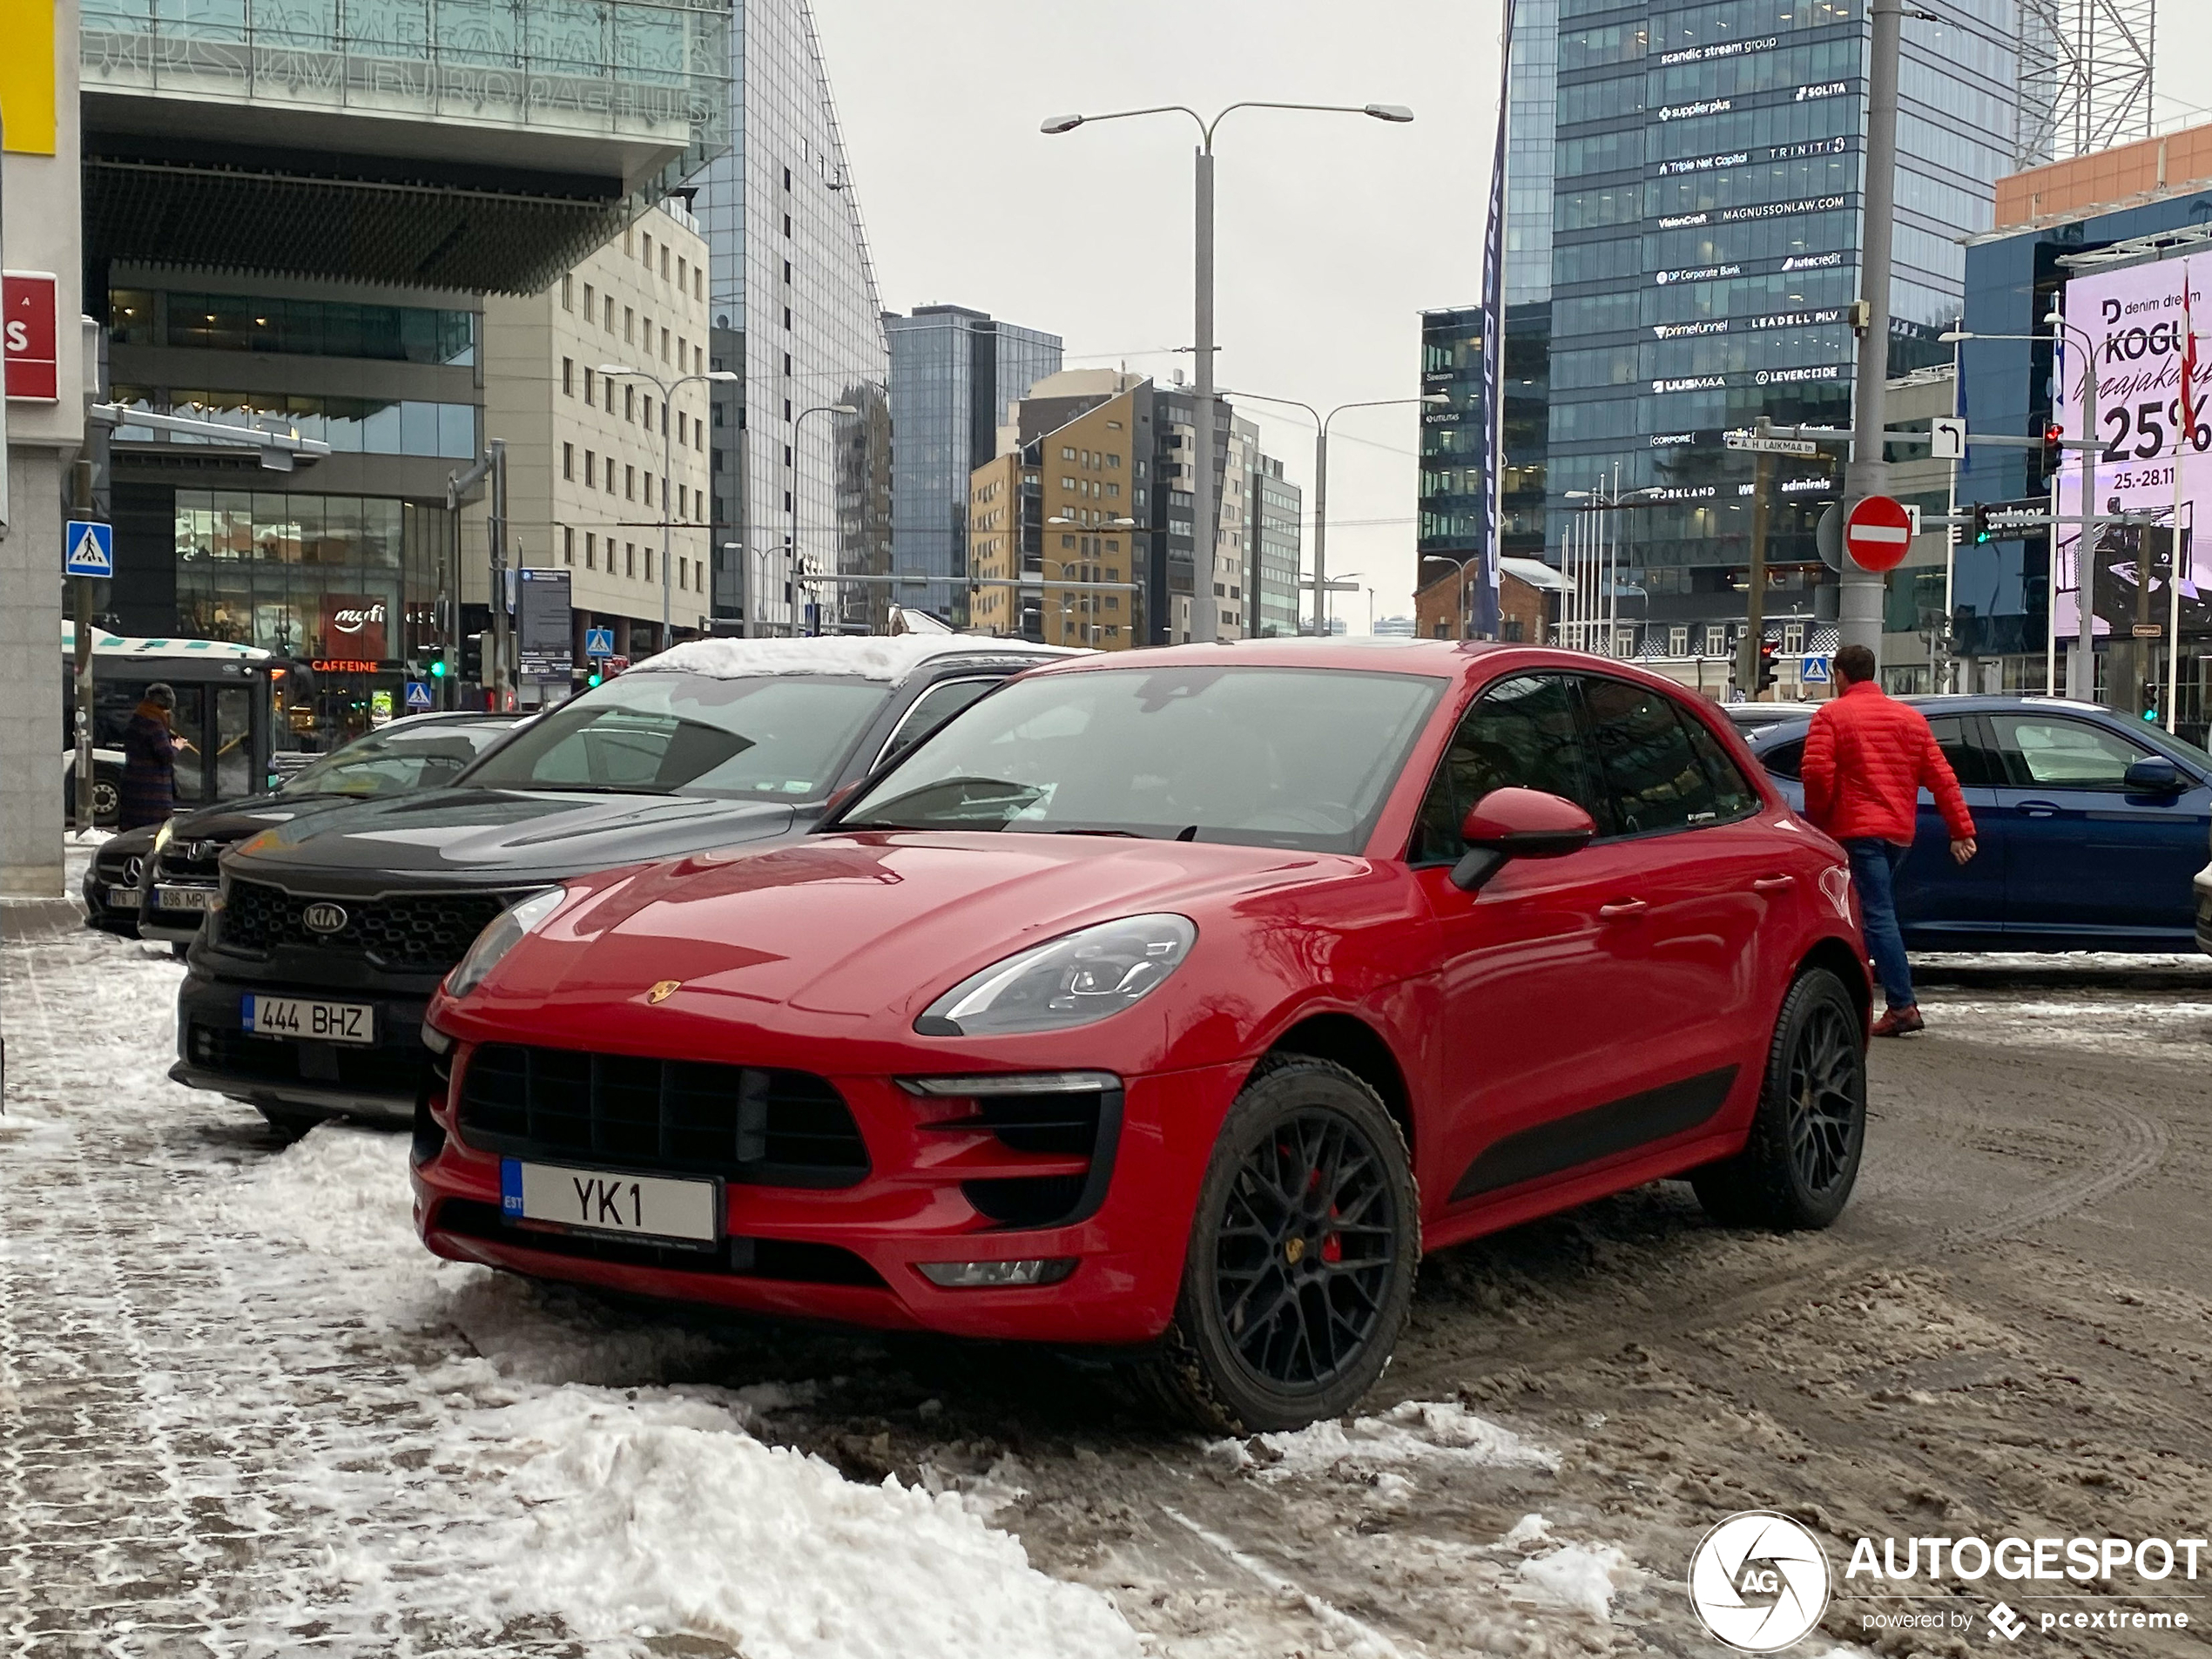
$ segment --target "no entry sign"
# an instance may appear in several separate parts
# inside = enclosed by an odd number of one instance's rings
[[[1885,573],[1902,563],[1909,549],[1912,517],[1905,506],[1892,497],[1876,496],[1865,498],[1852,507],[1844,524],[1844,546],[1850,556],[1864,570]]]

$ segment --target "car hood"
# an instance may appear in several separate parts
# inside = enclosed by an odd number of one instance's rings
[[[172,822],[172,840],[211,840],[228,845],[265,829],[305,816],[320,813],[359,803],[359,798],[305,796],[290,798],[272,794],[212,806],[178,815]]]
[[[732,999],[738,1018],[777,1003],[834,1015],[894,1015],[901,1028],[928,997],[1012,953],[1096,921],[1166,910],[1190,915],[1205,934],[1231,920],[1239,907],[1298,887],[1370,873],[1366,859],[1231,845],[1018,833],[893,833],[817,835],[778,848],[693,857],[628,873],[562,912],[495,976],[500,997],[569,1001],[631,998],[660,980],[681,980],[685,991]]]
[[[476,884],[554,879],[783,833],[794,826],[801,809],[788,804],[698,797],[454,788],[354,804],[278,824],[233,851],[227,867],[238,877],[280,880],[300,876],[406,875]]]

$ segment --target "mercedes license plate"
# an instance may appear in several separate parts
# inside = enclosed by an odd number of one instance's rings
[[[290,997],[248,995],[242,1000],[241,1022],[244,1030],[259,1035],[367,1045],[374,1042],[374,1006]]]
[[[111,887],[106,894],[109,907],[135,910],[140,907],[140,890],[135,886],[125,887]]]
[[[615,1171],[533,1163],[510,1157],[502,1159],[502,1213],[510,1221],[551,1223],[567,1228],[700,1244],[713,1244],[720,1238],[718,1183],[710,1179],[677,1179]]]
[[[217,890],[212,887],[162,884],[154,887],[157,906],[162,909],[194,912],[206,912],[212,908]]]

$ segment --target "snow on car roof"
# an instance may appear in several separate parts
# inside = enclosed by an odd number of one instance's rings
[[[913,634],[896,636],[831,636],[790,638],[709,638],[682,643],[633,666],[629,672],[683,672],[724,679],[786,675],[843,675],[893,684],[901,682],[926,662],[948,655],[1029,656],[1041,661],[1085,654],[1070,648],[1041,645],[1026,641],[961,635]]]

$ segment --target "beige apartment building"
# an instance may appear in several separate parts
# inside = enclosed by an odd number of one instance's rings
[[[484,312],[485,433],[507,442],[510,564],[516,568],[560,568],[570,573],[576,660],[582,670],[587,626],[611,626],[617,654],[637,658],[662,649],[664,527],[670,619],[675,639],[704,631],[711,610],[710,397],[705,381],[708,320],[706,245],[695,219],[674,202],[652,211],[535,297],[487,299]],[[464,604],[487,604],[483,506],[469,510],[473,590],[463,590]],[[641,374],[606,374],[610,365],[637,369]]]
[[[1107,371],[1078,371],[1049,378],[1009,410],[1014,422],[1001,430],[1001,455],[971,474],[969,572],[979,583],[970,604],[971,624],[995,635],[1103,650],[1123,650],[1143,642],[1140,594],[1056,584],[1137,581],[1142,536],[1116,522],[1137,517],[1141,424],[1136,377],[1110,375]],[[1074,389],[1073,382],[1085,374],[1113,380],[1118,388]],[[1041,432],[1035,427],[1053,421],[1060,398],[1082,412]],[[1039,581],[1041,588],[1020,589],[1001,584],[1018,577]]]

